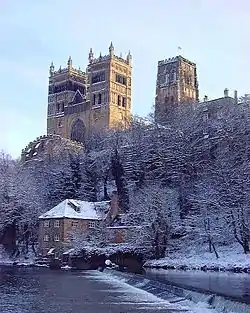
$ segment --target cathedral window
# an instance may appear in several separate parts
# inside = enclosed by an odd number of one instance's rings
[[[93,105],[95,105],[96,101],[96,95],[94,93],[93,98]]]
[[[102,94],[100,92],[98,95],[98,104],[101,104],[102,102]]]
[[[122,105],[121,104],[121,96],[119,95],[118,94],[117,101],[118,106]]]
[[[126,105],[126,97],[122,97],[122,106],[125,107]]]
[[[127,80],[125,76],[120,74],[116,74],[116,82],[117,82],[121,84],[126,85],[127,84]]]
[[[57,113],[61,112],[60,111],[60,103],[57,103]]]
[[[92,79],[92,84],[98,83],[104,81],[105,81],[105,72],[103,71],[95,74],[93,74]]]
[[[64,103],[62,103],[61,106],[61,111],[64,112]]]

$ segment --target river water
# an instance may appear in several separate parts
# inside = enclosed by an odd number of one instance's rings
[[[185,271],[172,270],[156,269],[147,269],[145,276],[150,279],[154,279],[161,282],[169,284],[173,284],[177,286],[197,291],[206,292],[210,294],[215,294],[234,300],[246,303],[250,305],[250,278],[250,274],[242,273],[220,272]],[[250,306],[249,307],[249,313],[250,311]]]
[[[22,268],[4,267],[0,269],[0,313],[105,313],[162,312],[188,312],[182,309],[178,304],[171,304],[152,295],[144,291],[128,285],[118,279],[113,278],[109,274],[96,271],[67,272],[59,271],[53,271],[48,269],[34,268]]]

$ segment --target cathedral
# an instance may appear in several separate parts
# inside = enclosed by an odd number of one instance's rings
[[[48,102],[47,119],[47,135],[59,135],[60,137],[83,143],[89,135],[94,132],[100,132],[105,129],[127,127],[131,118],[131,89],[132,67],[132,57],[130,51],[125,58],[119,57],[115,54],[114,46],[111,41],[108,54],[103,56],[101,54],[97,57],[94,56],[94,52],[90,49],[86,71],[74,68],[71,57],[69,57],[66,68],[60,68],[56,70],[53,63],[51,64],[49,74]]]

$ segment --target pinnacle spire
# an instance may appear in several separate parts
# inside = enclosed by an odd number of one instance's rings
[[[114,54],[114,47],[112,41],[111,42],[109,48],[109,52],[110,56],[113,56]]]
[[[92,48],[90,48],[89,55],[89,63],[93,63],[92,62],[94,58],[94,56]]]
[[[72,67],[72,59],[70,55],[67,63],[68,65],[68,67]]]

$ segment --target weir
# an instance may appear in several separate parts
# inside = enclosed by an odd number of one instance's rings
[[[219,312],[230,313],[232,312],[237,313],[249,313],[250,308],[249,304],[243,302],[237,301],[231,298],[209,293],[209,292],[195,290],[191,290],[168,283],[160,282],[151,278],[147,278],[144,274],[136,274],[124,272],[120,272],[113,270],[107,270],[106,271],[128,284],[146,291],[160,298],[168,301],[171,303],[178,303],[181,305],[189,307],[192,306],[192,303],[198,304],[201,303],[207,304],[208,308],[214,309]]]

